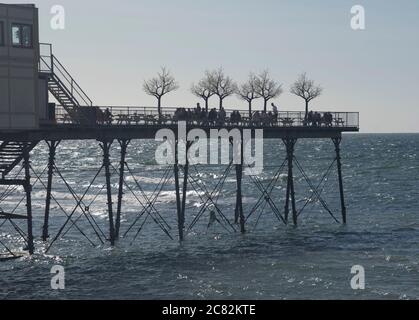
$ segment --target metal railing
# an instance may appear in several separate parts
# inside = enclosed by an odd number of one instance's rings
[[[194,114],[195,108],[185,108],[185,110],[190,110],[189,116],[180,116],[176,111],[180,108],[168,107],[163,107],[160,117],[156,107],[111,106],[80,108],[80,118],[89,119],[88,125],[127,126],[175,124],[180,121],[186,121],[191,124],[195,124],[205,126],[213,126],[218,125],[231,126],[235,125],[246,127],[250,126],[281,127],[326,127],[359,128],[359,112],[334,112],[328,111],[316,113],[320,116],[314,121],[309,121],[303,111],[279,111],[276,116],[272,113],[252,112],[251,118],[248,111],[236,109],[225,109],[226,114],[225,117],[216,117],[211,119],[207,113],[200,116]],[[56,106],[56,124],[78,124],[82,122],[67,114],[63,107]],[[240,115],[239,119],[232,114],[238,111]],[[330,117],[325,117],[326,113]]]
[[[48,73],[56,77],[55,78],[73,99],[78,106],[92,106],[93,102],[80,86],[74,79],[60,61],[56,58],[52,52],[52,45],[45,43],[40,43],[40,51],[39,72]]]

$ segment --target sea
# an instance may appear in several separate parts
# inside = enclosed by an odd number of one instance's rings
[[[291,217],[287,226],[283,222],[286,190],[285,148],[280,140],[266,140],[264,146],[264,171],[256,177],[243,176],[243,207],[246,220],[246,233],[242,235],[235,221],[236,186],[235,169],[225,165],[191,166],[186,201],[185,238],[181,244],[178,239],[175,184],[172,167],[155,165],[156,141],[133,141],[128,149],[121,220],[120,236],[114,248],[109,245],[109,221],[102,152],[97,141],[67,141],[60,144],[57,151],[51,205],[49,239],[44,243],[41,238],[44,221],[48,152],[45,143],[40,144],[33,152],[31,166],[35,245],[36,251],[33,256],[24,255],[16,260],[0,261],[0,299],[168,299],[172,300],[195,299],[260,299],[277,300],[300,299],[419,299],[419,134],[344,134],[342,142],[342,167],[348,224],[343,225],[334,146],[331,140],[299,140],[296,145],[295,190],[298,226],[293,225]],[[16,220],[14,224],[0,221],[0,252],[7,254],[6,247],[17,254],[25,250],[25,244],[18,232],[26,232],[26,222]],[[9,189],[0,202],[1,210],[24,215],[26,211],[23,189]],[[113,192],[113,211],[116,215],[119,165],[119,145],[115,141],[112,150],[111,185]],[[53,266],[61,266],[64,289],[55,291],[51,283],[56,280]]]

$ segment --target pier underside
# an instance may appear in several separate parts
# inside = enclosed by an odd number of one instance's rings
[[[268,183],[257,176],[244,176],[245,165],[230,163],[211,187],[196,177],[200,170],[199,166],[186,163],[181,164],[177,157],[174,165],[167,166],[159,184],[151,195],[145,192],[141,182],[136,177],[126,159],[132,145],[132,140],[149,139],[154,140],[158,129],[171,129],[179,137],[178,125],[163,125],[134,126],[120,125],[87,127],[73,124],[66,125],[61,124],[30,131],[0,131],[0,142],[18,158],[15,170],[8,168],[0,179],[0,230],[5,224],[9,223],[25,243],[24,249],[31,254],[35,253],[34,237],[39,236],[33,234],[32,189],[35,184],[41,184],[45,191],[44,222],[40,236],[45,243],[46,253],[72,229],[79,231],[91,245],[96,246],[108,243],[113,246],[121,239],[131,236],[132,242],[137,238],[147,220],[155,224],[168,238],[183,241],[188,233],[194,229],[199,221],[205,215],[209,216],[209,224],[216,223],[220,225],[228,232],[247,233],[250,219],[256,217],[256,226],[264,210],[270,210],[279,224],[297,226],[300,214],[311,202],[318,202],[330,216],[334,222],[346,224],[347,218],[343,182],[340,146],[343,132],[358,132],[358,127],[270,127],[204,126],[187,125],[187,131],[194,129],[203,129],[209,137],[211,129],[263,129],[263,138],[276,140],[284,146],[285,154],[283,160],[278,154],[278,162],[274,164],[275,172]],[[100,145],[103,158],[99,169],[84,192],[76,192],[60,169],[60,164],[55,161],[61,142],[66,140],[92,140]],[[335,157],[320,181],[312,181],[295,155],[297,142],[301,139],[330,139],[335,148]],[[85,199],[98,179],[102,179],[107,205],[107,227],[100,227],[91,211],[94,200],[90,203]],[[172,209],[178,226],[174,229],[158,208],[158,199],[162,191],[169,186],[173,179],[177,205]],[[339,188],[340,208],[338,214],[331,210],[322,193],[326,182],[334,167],[337,174]],[[236,183],[236,207],[228,212],[219,205],[219,199],[223,192],[223,187],[229,174],[234,174]],[[133,194],[141,209],[134,220],[123,226],[124,198],[125,194]],[[12,192],[20,187],[24,195],[21,202],[26,205],[26,213],[16,212],[18,205],[12,210],[5,212],[1,208],[2,204]],[[58,181],[66,187],[74,199],[74,209],[70,211],[62,207],[59,200],[54,197],[54,185]],[[35,146],[48,148],[48,159],[42,172],[36,172],[32,166],[30,153]],[[244,193],[242,181],[248,178],[261,194],[251,207],[244,208],[243,201]],[[308,187],[309,195],[302,204],[296,202],[295,176],[296,172],[302,176]],[[187,214],[187,191],[194,191],[199,196],[201,203],[194,215]],[[61,226],[55,234],[50,235],[49,226],[56,223],[51,209],[58,206],[64,215]],[[281,202],[273,193],[281,175],[286,175],[285,199]],[[5,248],[1,254],[8,259],[21,256],[15,252],[23,248],[11,248],[11,243],[5,243],[0,240],[0,246]],[[87,221],[94,236],[90,237],[79,225],[82,218]],[[113,149],[118,151],[120,157],[118,165],[113,164],[109,156]],[[129,185],[127,176],[136,183]],[[118,185],[116,194],[114,185]],[[23,166],[18,170],[20,162]],[[188,142],[187,149],[192,145]]]
[[[76,125],[66,125],[63,124],[55,126],[46,126],[40,129],[35,130],[11,131],[0,131],[0,141],[32,141],[53,140],[57,141],[68,140],[87,140],[91,139],[95,140],[110,139],[155,139],[156,133],[161,129],[170,129],[176,133],[178,129],[178,125],[163,125],[132,126],[120,125],[87,127]],[[360,130],[356,127],[314,127],[308,126],[294,127],[265,127],[251,126],[247,127],[227,126],[214,126],[188,125],[186,130],[199,129],[204,130],[209,137],[211,130],[218,130],[225,129],[229,130],[237,128],[241,130],[246,129],[256,130],[263,129],[263,136],[265,139],[302,138],[340,138],[343,132],[357,132]]]

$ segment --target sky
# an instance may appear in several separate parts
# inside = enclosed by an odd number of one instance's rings
[[[164,98],[163,105],[193,107],[199,100],[190,93],[191,84],[199,80],[205,71],[221,67],[239,83],[245,82],[249,73],[269,69],[273,78],[284,85],[284,93],[275,100],[281,110],[304,110],[304,101],[288,92],[299,73],[305,72],[325,89],[323,95],[312,103],[312,109],[326,111],[360,111],[361,132],[419,132],[419,100],[416,96],[419,90],[419,0],[388,1],[384,0],[253,0],[121,0],[117,1],[103,0],[43,0],[31,2],[39,7],[41,41],[53,44],[55,54],[97,105],[117,105],[156,106],[154,98],[146,95],[142,90],[143,81],[155,75],[165,65],[179,81],[180,89]],[[366,29],[356,31],[351,28],[351,8],[355,5],[363,5],[366,15]],[[62,5],[65,10],[65,30],[52,30],[50,22],[53,17],[50,11],[53,5]],[[246,103],[234,97],[225,100],[225,107],[246,109]],[[254,109],[262,108],[262,101],[255,101]],[[214,97],[210,103],[215,107],[219,104]],[[6,3],[23,3],[19,0]]]

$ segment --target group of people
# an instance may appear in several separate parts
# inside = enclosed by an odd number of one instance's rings
[[[239,124],[243,121],[243,117],[240,111],[236,110],[231,113],[229,118],[223,106],[218,110],[213,108],[207,112],[206,109],[201,107],[199,102],[194,110],[190,108],[179,108],[175,111],[173,119],[175,121],[195,122],[199,124],[222,125],[228,122],[232,124]],[[273,111],[268,112],[264,111],[257,111],[251,115],[248,121],[255,125],[266,125],[268,126],[273,125],[278,122],[279,113],[277,107],[272,103]]]
[[[191,108],[185,109],[187,108],[179,108],[175,111],[174,115],[173,120],[178,121],[195,122],[198,124],[202,124],[206,123],[212,125],[216,124],[221,125],[225,123],[227,119],[227,114],[224,108],[220,108],[220,111],[214,108],[207,112],[205,108],[201,108],[200,104],[198,103],[196,108],[193,111]],[[237,119],[241,119],[240,113],[235,111],[234,111],[229,121],[233,122],[233,120],[238,123]]]
[[[104,112],[101,108],[97,108],[96,111],[96,120],[98,124],[104,124],[108,125],[112,124],[113,120],[113,116],[109,108],[106,108]]]
[[[306,123],[307,125],[316,126],[320,126],[324,125],[329,127],[333,125],[333,115],[329,112],[327,112],[322,115],[320,113],[316,112],[310,111],[307,116]]]
[[[233,111],[230,117],[230,122],[233,124],[237,124],[241,123],[242,119],[242,116],[239,111],[235,110],[237,111]]]
[[[270,112],[262,111],[256,111],[253,115],[251,121],[254,125],[270,126],[274,125],[279,122],[278,121],[278,113],[276,112],[268,111]]]
[[[218,111],[215,107],[208,111],[198,103],[196,108],[177,108],[171,120],[178,122],[179,121],[185,121],[189,123],[195,123],[199,125],[205,124],[210,125],[219,125],[221,126],[227,123],[237,125],[245,121],[253,125],[260,126],[274,126],[284,119],[279,119],[278,107],[272,103],[272,111],[257,111],[250,115],[248,119],[244,118],[238,110],[233,111],[228,117],[224,108],[222,106]],[[333,116],[329,111],[323,114],[316,112],[310,111],[304,119],[304,125],[311,126],[325,126],[329,127],[333,125]],[[103,111],[98,108],[97,115],[97,123],[110,125],[113,121],[113,116],[109,108]]]

